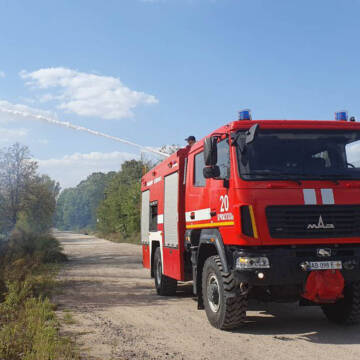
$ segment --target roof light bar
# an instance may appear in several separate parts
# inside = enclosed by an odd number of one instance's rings
[[[249,120],[253,119],[251,117],[251,110],[247,109],[243,109],[245,110],[239,111],[239,120]]]
[[[338,111],[340,112],[335,112],[335,120],[338,121],[348,121],[348,112],[346,111]]]

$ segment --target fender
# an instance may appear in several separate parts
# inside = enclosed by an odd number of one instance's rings
[[[193,292],[198,298],[198,309],[204,309],[203,302],[201,285],[202,273],[202,269],[205,261],[207,257],[217,254],[220,258],[223,268],[223,272],[229,272],[229,269],[225,251],[225,249],[221,235],[218,229],[205,229],[192,233],[186,233],[191,240],[191,258],[193,278]],[[204,253],[200,250],[206,247],[206,252],[210,249],[210,253],[204,254],[205,257],[200,256]],[[211,245],[210,248],[207,245]]]
[[[200,251],[202,243],[203,244],[208,244],[215,245],[216,249],[221,261],[223,267],[223,271],[227,273],[229,272],[229,270],[225,249],[221,235],[218,229],[203,229],[201,232],[200,236],[199,245],[199,249]]]

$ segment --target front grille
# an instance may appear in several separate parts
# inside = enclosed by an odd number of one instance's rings
[[[307,205],[303,206],[270,206],[266,208],[266,213],[270,235],[274,238],[330,238],[353,237],[360,236],[360,205]]]

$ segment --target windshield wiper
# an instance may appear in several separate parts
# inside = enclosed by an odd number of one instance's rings
[[[352,179],[354,178],[350,175],[340,173],[326,174],[315,174],[293,173],[284,173],[279,170],[253,170],[253,171],[249,173],[245,173],[242,175],[265,176],[272,176],[270,175],[276,176],[280,175],[281,177],[286,176],[294,176],[298,178],[296,179],[289,179],[287,180],[292,180],[298,182],[296,183],[301,184],[301,182],[299,178],[303,178],[302,181],[305,178],[309,178],[307,179],[312,180],[322,179],[334,182],[335,184],[339,184],[339,180],[346,179]]]
[[[279,175],[279,179],[272,179],[275,180],[280,180],[293,181],[300,185],[302,184],[300,180],[299,179],[289,178],[289,176],[298,176],[298,174],[290,173],[284,173],[280,171],[276,170],[255,170],[249,173],[242,173],[242,175],[257,176],[274,176],[274,175],[278,177]]]
[[[336,173],[334,174],[316,174],[312,175],[308,174],[302,174],[302,176],[305,176],[310,177],[315,180],[318,178],[334,182],[335,184],[339,184],[339,180],[346,179],[353,179],[353,177],[349,175],[340,173]]]

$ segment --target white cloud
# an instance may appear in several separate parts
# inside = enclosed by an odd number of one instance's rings
[[[75,153],[70,155],[66,155],[60,158],[55,158],[44,160],[37,159],[39,166],[39,171],[42,173],[47,174],[54,179],[60,182],[62,188],[73,187],[77,185],[80,181],[85,180],[87,176],[94,172],[100,172],[119,171],[123,162],[130,159],[138,158],[138,156],[134,154],[123,152],[118,152],[105,153],[100,152],[82,153]]]
[[[13,129],[4,128],[0,128],[0,143],[15,142],[20,140],[20,138],[23,138],[27,136],[28,132],[28,130],[23,128]]]
[[[1,71],[0,72],[0,78],[4,78],[6,76],[5,72]]]
[[[47,92],[39,99],[42,101],[54,101],[58,103],[58,108],[74,113],[81,116],[92,116],[107,119],[129,118],[133,116],[133,110],[138,106],[142,104],[153,104],[158,102],[155,96],[132,90],[127,87],[117,78],[113,77],[81,72],[66,68],[59,67],[55,68],[45,68],[32,72],[21,71],[20,76],[27,81],[27,85],[38,89],[47,90],[51,89],[56,92]]]

